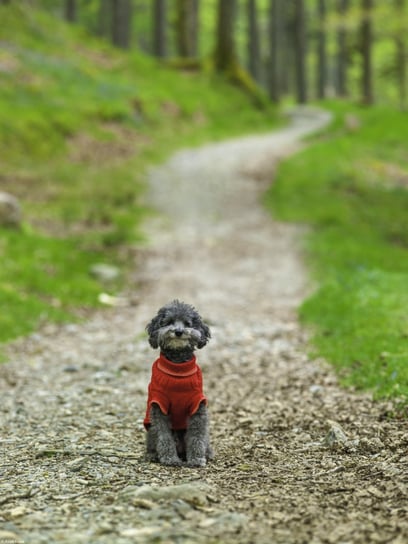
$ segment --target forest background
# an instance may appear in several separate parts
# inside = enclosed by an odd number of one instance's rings
[[[329,131],[316,137],[307,150],[282,165],[264,201],[277,218],[308,224],[312,227],[306,239],[310,268],[321,287],[300,308],[300,316],[316,330],[312,348],[336,365],[345,382],[372,389],[377,395],[396,397],[403,411],[408,393],[408,269],[407,188],[408,184],[406,48],[408,20],[406,0],[291,0],[180,0],[172,2],[163,0],[49,0],[25,1],[1,0],[0,5],[0,145],[1,159],[0,190],[15,196],[24,208],[21,222],[1,226],[0,335],[2,342],[33,331],[51,320],[62,321],[86,317],[94,307],[116,303],[124,289],[138,290],[132,272],[146,238],[142,220],[151,213],[142,203],[146,168],[180,147],[243,133],[268,130],[285,121],[281,114],[289,104],[321,101],[335,116]],[[113,274],[101,278],[97,270],[108,263]]]

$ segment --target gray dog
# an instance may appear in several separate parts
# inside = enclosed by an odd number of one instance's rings
[[[188,466],[202,467],[213,457],[209,437],[209,419],[207,409],[207,400],[203,393],[201,368],[197,365],[194,353],[196,348],[200,349],[206,345],[210,337],[210,330],[193,307],[177,300],[174,301],[161,308],[146,328],[149,336],[149,343],[155,349],[160,347],[160,357],[154,362],[148,392],[147,410],[144,424],[147,431],[147,455],[149,460],[172,466],[179,466],[185,460]]]

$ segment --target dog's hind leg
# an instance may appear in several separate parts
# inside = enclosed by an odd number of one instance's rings
[[[196,413],[190,418],[185,439],[186,445],[187,465],[194,467],[202,467],[206,465],[207,459],[207,453],[209,449],[209,420],[207,408],[203,401]]]
[[[158,462],[157,447],[156,449],[157,439],[155,429],[150,426],[151,427],[147,430],[146,439],[146,459],[151,462]]]
[[[177,454],[176,442],[175,441],[171,430],[168,416],[162,413],[159,406],[153,402],[150,412],[151,429],[154,434],[156,444],[155,444],[158,460],[162,464],[172,466],[180,466],[182,463]]]

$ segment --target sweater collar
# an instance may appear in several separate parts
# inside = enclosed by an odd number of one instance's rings
[[[189,360],[185,362],[181,363],[174,363],[168,359],[161,353],[160,356],[157,360],[157,365],[160,370],[166,374],[173,376],[179,377],[183,377],[190,376],[196,373],[197,371],[196,357],[194,356]]]

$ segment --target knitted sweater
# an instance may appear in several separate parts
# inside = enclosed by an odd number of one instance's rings
[[[195,355],[188,362],[180,363],[173,363],[162,354],[153,364],[151,380],[148,389],[148,397],[146,415],[144,421],[145,428],[148,429],[150,425],[150,409],[152,404],[156,403],[164,414],[169,415],[172,429],[175,430],[186,430],[189,417],[197,412],[202,401],[207,404],[207,400],[203,393],[202,384],[202,375],[200,367],[197,365]]]

